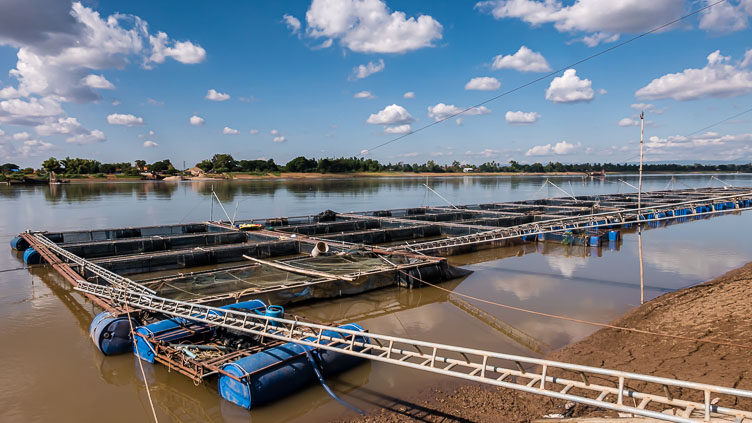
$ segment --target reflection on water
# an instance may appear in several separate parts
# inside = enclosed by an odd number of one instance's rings
[[[103,357],[88,339],[88,325],[98,310],[83,300],[50,268],[0,273],[0,355],[4,360],[4,371],[0,373],[0,422],[55,421],[149,421],[151,413],[141,377],[133,355]],[[443,204],[435,195],[426,195],[423,178],[348,179],[194,182],[118,182],[71,184],[58,186],[0,187],[0,241],[6,246],[11,236],[25,229],[62,229],[134,226],[205,220],[210,210],[209,194],[213,186],[231,214],[237,204],[239,217],[257,217],[310,214],[329,209],[344,211]],[[509,305],[606,323],[640,302],[636,236],[627,232],[621,242],[599,249],[553,244],[528,244],[449,258],[451,263],[474,270],[470,276],[444,284],[447,289]],[[353,297],[292,307],[290,311],[319,321],[359,322],[372,331],[516,354],[536,355],[527,344],[508,338],[499,327],[511,328],[555,349],[584,337],[597,329],[587,325],[550,319],[465,300],[493,318],[479,319],[460,302],[451,300],[445,292],[428,287],[414,290],[390,288]],[[752,246],[747,228],[752,224],[752,214],[745,213],[644,230],[646,294],[649,298],[714,277],[751,260]],[[235,421],[294,422],[323,421],[347,417],[350,412],[330,398],[318,384],[287,399],[249,412],[220,400],[214,381],[197,387],[188,379],[162,366],[145,366],[160,420],[180,422],[205,421]],[[363,409],[401,406],[400,397],[419,395],[439,383],[452,383],[441,377],[402,369],[398,371],[382,363],[369,363],[330,380],[330,386],[344,399]],[[559,196],[557,190],[539,189],[546,177],[462,177],[430,179],[429,184],[453,203],[479,203]],[[575,194],[622,192],[632,189],[614,181],[560,177],[551,180]],[[0,270],[21,266],[18,252],[0,248]],[[678,176],[682,184],[703,187],[709,183],[709,175]],[[664,189],[671,177],[646,177],[645,190]],[[750,175],[725,175],[723,180],[739,186],[752,186]]]

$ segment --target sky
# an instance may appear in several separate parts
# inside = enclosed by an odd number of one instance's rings
[[[745,162],[752,161],[752,112],[728,119],[752,107],[752,0],[726,0],[675,24],[577,65],[572,64],[717,1],[649,0],[495,0],[478,2],[366,0],[323,0],[262,2],[198,1],[130,1],[0,0],[0,160],[37,168],[46,157],[84,157],[106,162],[170,159],[179,169],[221,152],[239,159],[273,159],[282,164],[297,156],[318,157],[361,156],[387,162],[481,163],[486,162],[633,162],[639,158],[639,113],[644,110],[646,161],[722,161]],[[561,71],[480,106],[472,107],[556,71]]]

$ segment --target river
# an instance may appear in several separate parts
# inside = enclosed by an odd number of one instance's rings
[[[212,185],[229,214],[244,218],[303,215],[330,209],[340,212],[447,204],[424,188],[425,178],[371,178],[194,182],[114,182],[80,183],[57,186],[0,187],[0,279],[0,356],[4,362],[0,374],[0,422],[149,421],[151,412],[140,372],[133,355],[103,357],[88,338],[88,327],[97,309],[77,294],[51,269],[15,270],[23,265],[20,254],[10,249],[7,242],[20,231],[142,226],[208,220]],[[636,235],[627,231],[621,242],[598,249],[535,243],[452,257],[450,263],[475,271],[467,277],[444,284],[455,291],[519,307],[607,323],[640,302]],[[348,298],[291,307],[287,311],[323,321],[355,321],[375,332],[516,354],[537,355],[528,345],[515,342],[498,331],[492,322],[473,317],[454,299],[431,287],[411,291],[394,287]],[[752,260],[752,213],[739,213],[646,230],[643,235],[646,288],[646,299],[710,279]],[[351,412],[330,398],[320,386],[312,386],[280,402],[248,412],[220,399],[212,381],[196,387],[190,380],[160,365],[145,367],[159,422],[226,421],[289,422],[325,421],[347,417]],[[485,203],[562,196],[569,192],[577,195],[635,191],[618,178],[636,186],[636,176],[610,176],[604,180],[576,177],[551,177],[552,184],[544,185],[545,177],[500,177],[463,176],[430,179],[427,184],[453,204]],[[343,399],[365,410],[404,407],[403,399],[429,395],[434,387],[450,388],[455,382],[414,370],[397,369],[382,363],[369,363],[329,380],[331,386]],[[559,348],[595,332],[596,327],[541,317],[483,304],[473,304],[499,320],[529,335],[538,344]],[[711,179],[709,175],[645,176],[643,190],[723,185],[752,186],[752,175],[733,174]],[[214,206],[215,219],[223,211]]]

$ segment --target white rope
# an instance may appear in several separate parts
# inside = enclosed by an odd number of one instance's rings
[[[130,313],[130,308],[127,303],[127,297],[125,300],[125,305],[127,316],[129,322],[133,344],[134,351],[136,356],[144,382],[148,399],[149,401],[152,413],[155,423],[159,423],[157,416],[151,395],[150,390],[143,366],[142,361],[138,353],[136,342],[136,335],[131,318]]]
[[[426,188],[438,196],[443,200],[453,207],[454,209],[458,209],[458,207],[457,207],[444,197],[440,194],[434,190],[430,188],[427,184],[423,184]]]

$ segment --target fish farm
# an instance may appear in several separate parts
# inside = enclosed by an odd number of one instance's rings
[[[350,369],[368,359],[641,416],[683,422],[730,416],[738,421],[752,418],[752,410],[735,409],[736,398],[752,398],[752,391],[434,343],[374,333],[355,322],[317,322],[286,312],[289,305],[356,295],[394,285],[413,291],[425,286],[444,286],[470,272],[447,262],[449,256],[519,244],[554,243],[591,249],[617,248],[623,230],[643,224],[656,227],[752,210],[752,188],[742,187],[705,188],[641,193],[576,196],[521,201],[348,212],[327,210],[312,215],[243,219],[225,218],[198,223],[54,232],[29,230],[13,238],[10,246],[20,253],[26,265],[49,265],[79,292],[102,309],[89,326],[90,339],[104,356],[132,353],[142,362],[164,365],[197,383],[210,383],[222,398],[246,410],[280,400],[312,383],[320,383],[337,399],[326,386],[327,377]],[[546,346],[500,321],[492,326],[536,351],[545,351]],[[464,312],[480,315],[481,311],[462,299],[453,299]],[[667,406],[678,411],[674,415],[658,412]]]

